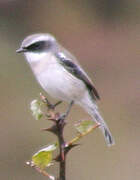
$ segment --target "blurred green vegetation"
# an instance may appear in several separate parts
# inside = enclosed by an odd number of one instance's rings
[[[140,164],[139,157],[140,143],[139,139],[140,135],[140,122],[139,118],[140,114],[140,55],[139,51],[140,43],[139,38],[140,26],[139,22],[140,16],[140,4],[138,0],[88,0],[84,1],[80,0],[75,1],[61,0],[45,0],[24,1],[22,0],[0,0],[0,80],[1,84],[0,103],[0,115],[1,119],[0,134],[1,149],[0,158],[0,178],[6,180],[47,179],[25,165],[26,162],[38,148],[56,140],[54,136],[47,133],[40,132],[41,127],[48,127],[51,123],[41,120],[36,122],[32,116],[29,107],[32,100],[39,96],[39,93],[43,91],[37,83],[23,57],[15,53],[24,37],[30,34],[40,32],[49,32],[56,36],[59,41],[75,55],[93,80],[101,96],[101,100],[99,103],[100,109],[112,132],[116,141],[116,145],[111,148],[107,148],[101,133],[98,130],[80,141],[82,145],[74,149],[68,156],[67,169],[67,179],[78,180],[92,180],[96,179],[101,180],[112,180],[124,179],[131,180],[133,179],[138,180],[140,176]],[[71,115],[68,120],[70,122],[66,128],[65,135],[68,140],[72,138],[74,132],[73,123],[82,119],[91,119],[81,108],[75,106],[72,110]],[[64,112],[66,104],[62,104],[58,109]],[[50,169],[50,173],[55,174],[57,167]]]

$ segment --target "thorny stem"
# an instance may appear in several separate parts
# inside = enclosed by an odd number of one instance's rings
[[[48,110],[52,113],[49,115],[51,115],[50,119],[53,120],[53,121],[55,124],[51,130],[55,135],[57,135],[58,140],[59,144],[59,151],[60,153],[59,158],[60,156],[59,163],[59,176],[58,180],[65,180],[66,178],[66,160],[65,145],[66,145],[63,134],[65,123],[66,125],[65,120],[69,113],[74,102],[72,101],[68,107],[67,112],[66,110],[65,114],[61,115],[57,113],[54,112],[56,106],[60,104],[62,102],[60,101],[57,103],[53,105],[47,100],[47,98],[42,95],[41,94],[41,99],[47,104]],[[54,131],[55,128],[55,133]]]
[[[69,105],[65,114],[56,113],[54,108],[62,102],[60,101],[55,104],[51,104],[46,97],[41,94],[40,95],[40,96],[43,102],[47,105],[48,111],[48,119],[53,121],[53,126],[47,129],[46,128],[42,129],[45,131],[49,131],[53,133],[57,136],[59,144],[59,155],[53,160],[57,160],[55,161],[59,162],[59,176],[57,179],[49,174],[44,170],[42,170],[38,167],[33,164],[31,160],[31,162],[27,162],[26,164],[29,165],[35,169],[40,173],[47,177],[51,180],[66,180],[66,156],[69,151],[78,144],[75,144],[79,139],[88,134],[101,125],[99,124],[97,124],[88,129],[88,131],[81,133],[79,133],[77,137],[73,138],[70,142],[66,143],[64,139],[63,133],[64,131],[64,127],[66,124],[65,120],[67,117],[69,113],[74,102],[72,101]]]
[[[65,180],[65,176],[66,172],[65,169],[66,171],[66,157],[64,153],[65,149],[65,143],[63,135],[64,123],[65,125],[64,119],[60,119],[57,125],[57,128],[59,128],[58,131],[58,135],[57,133],[58,137],[59,145],[60,156],[60,160],[59,164],[60,162],[59,169],[60,167],[59,176],[59,180]]]
[[[60,115],[58,120],[56,121],[57,131],[58,132],[57,135],[59,143],[60,159],[59,163],[60,161],[59,170],[60,168],[59,175],[59,179],[57,180],[65,180],[66,178],[66,159],[65,146],[66,148],[65,144],[66,145],[63,134],[64,130],[64,126],[66,125],[65,120],[65,119],[68,115],[74,102],[72,101],[68,107],[67,111],[62,116]]]

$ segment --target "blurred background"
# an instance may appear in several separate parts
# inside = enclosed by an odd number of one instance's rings
[[[101,96],[101,100],[98,104],[101,112],[110,128],[113,135],[116,141],[116,145],[110,148],[106,147],[102,134],[97,130],[80,141],[81,145],[71,151],[68,156],[67,167],[67,180],[97,180],[138,180],[140,177],[140,160],[139,156],[140,148],[140,53],[139,49],[140,45],[139,37],[140,27],[139,21],[140,17],[139,0],[76,0],[52,0],[34,0],[30,1],[20,0],[0,0],[0,98],[0,142],[1,146],[0,151],[0,179],[9,180],[24,180],[28,179],[41,180],[47,179],[25,164],[36,150],[45,145],[57,140],[51,133],[44,133],[39,130],[42,128],[49,127],[51,123],[44,120],[35,121],[30,112],[30,102],[39,97],[39,93],[43,91],[36,81],[29,67],[25,61],[22,55],[16,54],[16,50],[20,45],[21,41],[29,34],[41,32],[49,32],[56,36],[57,39],[78,58],[81,64],[93,80]],[[68,124],[65,130],[65,136],[68,141],[76,134],[73,126],[78,120],[90,119],[87,113],[75,105],[68,119]],[[58,166],[56,165],[47,170],[52,174],[56,174]],[[65,103],[58,107],[59,111],[64,112],[67,107]],[[56,101],[47,95],[53,103]]]

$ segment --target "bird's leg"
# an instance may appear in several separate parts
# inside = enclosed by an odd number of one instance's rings
[[[69,105],[65,113],[60,116],[62,117],[59,117],[65,119],[68,115],[71,109],[73,104],[74,104],[74,100],[72,100]]]

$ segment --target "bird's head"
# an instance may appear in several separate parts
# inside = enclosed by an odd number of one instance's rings
[[[35,60],[35,61],[39,59],[46,54],[51,52],[55,51],[55,50],[57,47],[57,42],[55,38],[50,34],[32,34],[34,35],[27,36],[23,41],[21,44],[20,48],[15,52],[20,53],[24,53],[26,55],[27,59]]]

